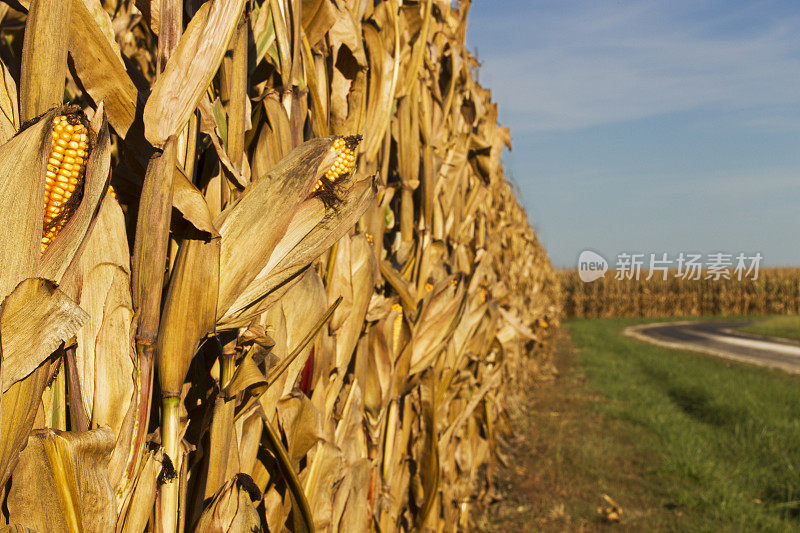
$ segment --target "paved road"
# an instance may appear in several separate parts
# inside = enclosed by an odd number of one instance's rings
[[[725,322],[673,322],[649,324],[628,327],[624,331],[625,335],[647,342],[667,347],[702,352],[737,361],[776,368],[792,373],[800,373],[800,343],[752,336],[734,330],[751,322],[742,320]]]

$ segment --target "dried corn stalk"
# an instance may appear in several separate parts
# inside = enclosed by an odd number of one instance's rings
[[[90,527],[128,532],[261,529],[302,531],[453,530],[469,528],[481,506],[492,497],[491,477],[506,401],[520,374],[544,372],[561,308],[557,279],[499,162],[510,133],[497,125],[497,107],[472,75],[477,63],[463,44],[469,3],[305,0],[151,2],[76,0],[51,13],[48,1],[33,0],[27,13],[10,10],[0,26],[6,37],[0,100],[0,219],[19,234],[0,242],[3,343],[0,472],[11,479],[8,507],[13,528],[85,529],[82,479],[97,479],[109,488]],[[38,493],[27,479],[37,474],[48,481],[49,505],[31,505]],[[100,438],[88,461],[76,464],[70,446]],[[46,328],[49,335],[28,334],[35,358],[19,358],[20,333]],[[81,108],[57,108],[64,93]],[[20,96],[10,74],[21,65]],[[21,120],[38,119],[13,138]],[[30,451],[14,470],[26,438]],[[117,195],[107,195],[109,176]]]

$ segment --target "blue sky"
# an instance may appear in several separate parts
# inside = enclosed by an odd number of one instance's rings
[[[522,191],[522,202],[556,266],[573,266],[581,250],[594,249],[613,263],[618,252],[762,253],[766,265],[800,265],[800,1],[648,1],[568,1],[473,0],[466,42],[481,62],[480,80],[500,106],[500,122],[511,129],[513,149],[503,156],[507,171]]]

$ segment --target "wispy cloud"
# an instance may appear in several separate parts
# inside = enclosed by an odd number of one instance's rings
[[[604,2],[556,3],[561,9],[545,9],[540,2],[515,2],[512,9],[499,9],[487,17],[473,18],[471,31],[495,33],[498,39],[513,35],[503,51],[477,52],[484,63],[482,72],[502,104],[502,120],[516,133],[576,129],[698,109],[726,112],[749,110],[758,117],[752,123],[764,128],[773,123],[788,127],[783,113],[775,110],[800,105],[797,81],[800,77],[800,17],[779,15],[763,7],[755,14],[750,3],[740,5],[728,1],[720,11],[699,12],[698,2],[669,2],[637,1],[621,7]],[[530,25],[527,32],[508,31],[522,24]]]
[[[777,166],[758,169],[758,170],[723,171],[708,173],[689,179],[685,177],[665,176],[659,185],[650,188],[649,193],[666,200],[690,197],[711,202],[722,200],[736,201],[757,199],[764,201],[770,198],[797,197],[800,192],[800,172],[797,168]]]

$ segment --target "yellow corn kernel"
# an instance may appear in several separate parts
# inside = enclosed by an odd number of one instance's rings
[[[334,162],[324,175],[324,179],[330,183],[334,183],[340,178],[348,175],[353,172],[356,166],[357,154],[356,150],[362,138],[360,134],[355,136],[341,137],[336,139],[330,149],[331,152],[340,152]],[[315,185],[312,192],[320,191],[323,187],[323,183],[320,179]]]
[[[48,157],[47,171],[45,179],[45,203],[41,249],[42,254],[61,230],[79,205],[82,193],[85,170],[85,158],[90,148],[87,127],[82,123],[79,113],[68,113],[54,117],[53,123],[51,152]]]

